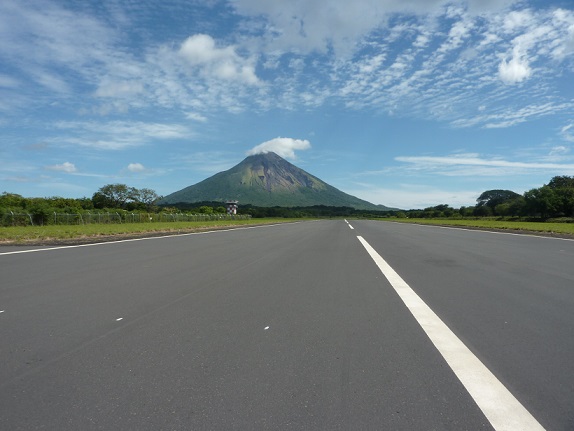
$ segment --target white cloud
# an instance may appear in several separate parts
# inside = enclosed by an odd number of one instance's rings
[[[503,30],[508,33],[511,33],[532,26],[535,20],[530,10],[526,9],[527,10],[518,10],[512,11],[504,17]]]
[[[528,78],[531,74],[531,70],[529,66],[528,62],[525,58],[514,55],[508,63],[504,58],[499,66],[499,76],[502,81],[508,84],[512,84],[520,82]]]
[[[224,80],[233,80],[242,82],[250,85],[254,85],[259,83],[252,60],[242,58],[237,54],[234,46],[229,46],[222,48],[216,47],[215,41],[211,36],[204,34],[196,34],[186,39],[180,47],[179,54],[192,66],[200,68],[205,75],[212,75]]]
[[[273,152],[282,157],[290,159],[296,159],[295,150],[306,150],[311,148],[311,143],[307,140],[303,140],[288,138],[283,138],[279,137],[268,141],[264,142],[256,146],[247,152],[247,155],[264,154],[269,152]]]
[[[65,163],[59,164],[46,166],[46,169],[54,171],[56,171],[68,173],[72,173],[77,172],[77,170],[76,166],[72,163],[68,162],[63,162]]]
[[[145,171],[147,169],[140,163],[131,163],[127,166],[127,170],[133,173],[136,173]]]

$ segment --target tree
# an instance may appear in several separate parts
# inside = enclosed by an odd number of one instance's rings
[[[525,203],[525,208],[528,214],[535,216],[540,216],[543,218],[547,218],[556,215],[560,204],[557,196],[555,190],[546,185],[545,186],[527,191],[524,195]]]
[[[548,184],[549,188],[553,189],[557,200],[557,215],[566,216],[574,216],[574,177],[564,176],[554,176]]]
[[[483,217],[491,216],[493,214],[493,210],[490,206],[482,205],[476,205],[473,210],[473,214],[474,216]]]
[[[25,200],[22,196],[14,193],[3,192],[0,196],[0,206],[7,208],[23,208]]]
[[[469,217],[473,215],[473,212],[475,207],[469,207],[462,206],[459,210],[460,215],[464,217]]]
[[[548,184],[548,188],[549,187],[553,189],[574,188],[574,177],[566,176],[556,176],[552,178]]]
[[[154,190],[146,188],[141,189],[131,188],[131,199],[138,203],[143,204],[148,212],[151,212],[154,208],[154,204],[160,197]]]
[[[519,196],[511,200],[508,200],[504,202],[497,205],[494,209],[494,214],[501,216],[518,216],[523,214],[523,210],[525,206],[525,200],[523,196]]]
[[[213,208],[209,206],[202,206],[200,208],[199,206],[198,212],[204,214],[213,214]]]
[[[489,190],[482,193],[477,199],[477,207],[486,206],[490,208],[493,213],[497,214],[495,210],[497,206],[513,200],[520,197],[519,194],[509,190],[503,190],[498,189],[494,190]]]
[[[94,193],[91,200],[92,200],[93,207],[96,209],[100,209],[109,208],[113,205],[106,195],[100,192],[95,192],[97,193]]]
[[[39,225],[44,225],[48,223],[52,214],[51,209],[43,202],[36,202],[28,208],[28,210],[32,216],[33,220],[34,220],[34,224]]]
[[[102,187],[93,195],[92,199],[95,208],[123,208],[130,198],[132,192],[128,186],[124,184],[110,184]]]
[[[524,209],[527,214],[544,218],[565,216],[570,217],[574,216],[574,177],[564,176],[555,176],[550,180],[548,184],[536,189],[528,190],[524,196],[525,202]]]

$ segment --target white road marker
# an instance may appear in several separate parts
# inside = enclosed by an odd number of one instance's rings
[[[348,225],[351,230],[354,230],[354,227],[350,224]]]
[[[520,430],[524,431],[545,430],[539,423],[492,373],[464,344],[432,310],[373,248],[365,239],[358,235],[359,240],[425,332],[495,429],[499,431],[511,431]]]
[[[0,310],[0,313],[4,313],[6,311],[4,310]]]
[[[124,319],[121,317],[119,318],[117,318],[116,321],[120,321]]]

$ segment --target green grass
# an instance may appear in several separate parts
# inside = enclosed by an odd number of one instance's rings
[[[234,220],[183,222],[166,222],[107,224],[65,225],[32,226],[14,227],[0,227],[0,243],[9,244],[22,244],[34,242],[43,242],[69,240],[95,240],[113,235],[122,236],[164,233],[189,232],[244,225],[256,225],[295,221],[295,219],[278,219],[268,218],[266,219]]]
[[[551,233],[567,234],[574,235],[574,223],[533,222],[513,221],[502,221],[486,219],[441,219],[389,218],[384,220],[397,222],[448,226],[471,227],[486,229],[516,230],[528,232]]]

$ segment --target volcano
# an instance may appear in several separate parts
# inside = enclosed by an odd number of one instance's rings
[[[237,165],[226,171],[221,172],[194,185],[189,186],[165,197],[157,204],[164,205],[173,205],[181,203],[189,203],[215,201],[236,200],[242,205],[250,204],[254,206],[267,207],[279,206],[284,207],[304,207],[320,205],[382,211],[390,208],[380,205],[376,205],[345,193],[328,184],[294,165],[272,152],[249,156]]]

